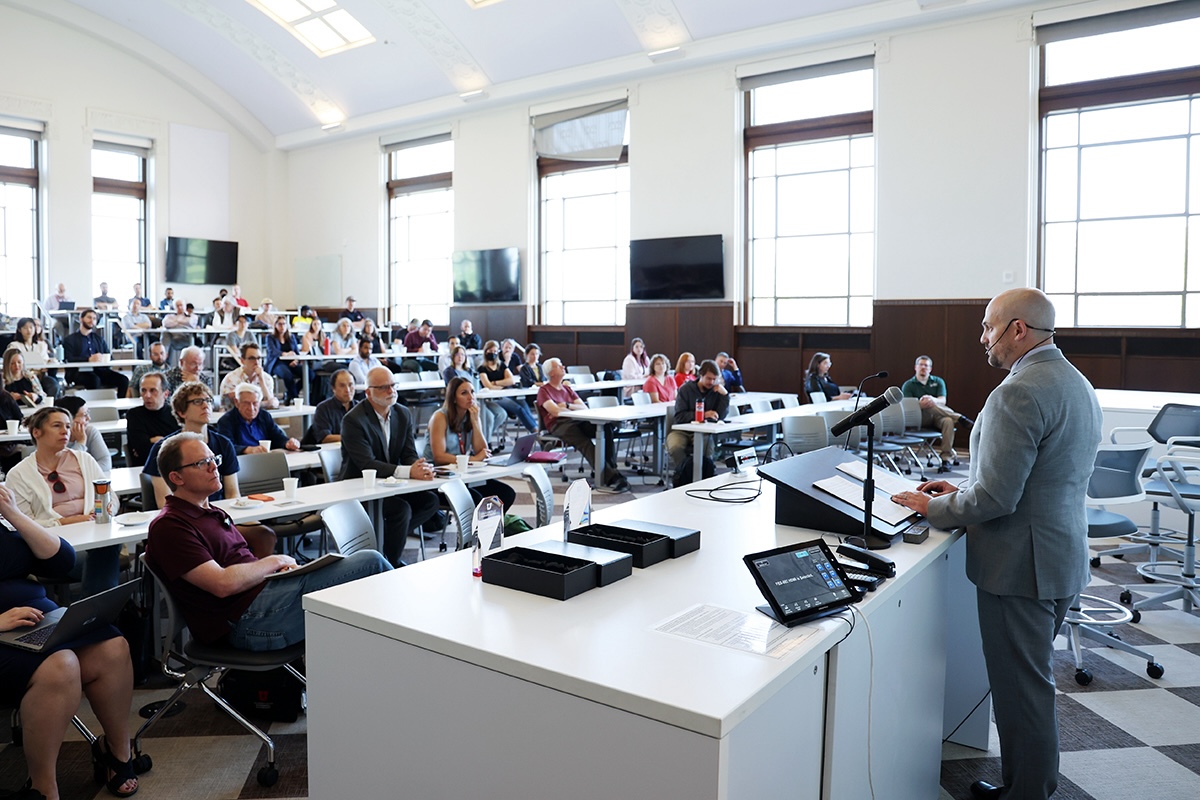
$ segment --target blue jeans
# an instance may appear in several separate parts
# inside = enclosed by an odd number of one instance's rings
[[[492,401],[494,402],[507,412],[510,416],[515,417],[529,433],[536,433],[538,429],[536,420],[533,417],[528,406],[524,403],[512,398],[499,398]]]
[[[363,550],[318,570],[292,578],[283,578],[269,581],[229,633],[229,643],[235,647],[253,651],[279,650],[305,640],[304,618],[301,598],[305,594],[393,569],[380,553],[373,550]]]

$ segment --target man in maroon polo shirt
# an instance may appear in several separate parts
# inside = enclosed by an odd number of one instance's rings
[[[257,651],[281,649],[304,640],[304,621],[301,600],[303,594],[392,569],[377,551],[363,550],[326,567],[288,579],[266,582],[266,575],[295,568],[296,562],[289,555],[273,554],[259,560],[224,511],[209,504],[208,497],[220,487],[219,462],[201,435],[185,432],[166,439],[159,448],[158,469],[173,490],[162,511],[150,525],[146,557],[180,607],[191,633],[201,642],[210,643],[226,638],[235,647]]]

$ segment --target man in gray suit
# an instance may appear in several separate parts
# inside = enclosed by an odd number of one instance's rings
[[[981,339],[991,365],[1010,372],[989,397],[973,428],[970,441],[970,475],[963,490],[945,481],[927,482],[892,499],[926,516],[931,524],[944,529],[967,527],[967,576],[977,587],[979,622],[1001,748],[1003,787],[977,780],[970,788],[974,798],[1047,799],[1058,785],[1058,739],[1051,645],[1072,599],[1089,583],[1085,495],[1101,434],[1102,416],[1092,387],[1053,344],[1054,308],[1046,296],[1036,289],[1014,289],[996,296],[986,308]]]
[[[343,480],[360,477],[364,469],[375,469],[379,480],[391,477],[430,481],[433,477],[433,465],[416,455],[412,416],[406,407],[395,404],[396,392],[391,372],[385,367],[375,367],[368,372],[367,402],[361,402],[346,413],[342,423]],[[384,530],[383,555],[392,566],[404,566],[401,555],[408,536],[438,513],[437,495],[430,490],[386,497],[383,502]]]

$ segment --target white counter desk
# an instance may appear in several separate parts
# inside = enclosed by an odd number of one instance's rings
[[[562,602],[483,583],[472,577],[470,552],[461,552],[306,596],[310,793],[314,797],[529,798],[677,798],[681,800],[786,797],[869,798],[866,752],[878,798],[937,797],[942,739],[985,695],[980,659],[947,665],[946,649],[978,642],[978,629],[948,632],[946,609],[973,608],[974,594],[962,575],[961,546],[953,535],[935,531],[922,546],[901,545],[889,551],[900,571],[860,606],[870,623],[832,618],[808,626],[809,639],[779,659],[658,632],[655,626],[701,603],[743,612],[755,623],[766,620],[753,609],[763,601],[740,558],[747,553],[813,538],[811,532],[774,525],[774,487],[764,482],[762,497],[746,505],[723,505],[694,499],[677,490],[598,511],[597,520],[648,519],[701,528],[702,549]],[[561,537],[561,528],[553,526],[506,539],[506,546]],[[700,483],[701,488],[729,480],[722,476]]]

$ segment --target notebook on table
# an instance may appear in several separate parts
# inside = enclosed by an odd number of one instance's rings
[[[113,623],[122,609],[142,582],[136,579],[113,588],[82,599],[65,608],[60,607],[46,614],[38,625],[31,628],[20,628],[0,633],[0,643],[33,652],[53,649],[62,643],[71,641],[97,628]]]

